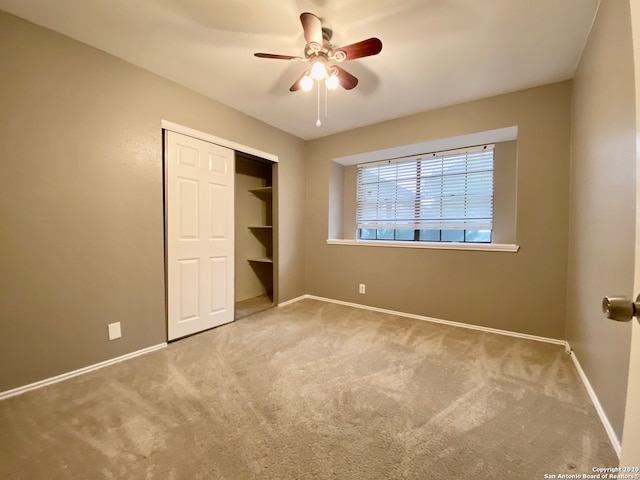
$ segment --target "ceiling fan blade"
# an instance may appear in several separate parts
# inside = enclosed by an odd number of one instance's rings
[[[338,66],[333,66],[337,71],[337,75],[339,84],[346,90],[350,90],[356,87],[358,83],[358,79],[354,76],[345,70]]]
[[[321,21],[317,16],[311,13],[305,12],[300,15],[300,19],[304,32],[304,36],[307,44],[314,42],[322,46],[323,42],[322,26]]]
[[[334,55],[338,52],[343,52],[346,56],[345,61],[379,54],[382,49],[382,43],[380,39],[374,37],[349,45],[334,49]]]
[[[257,53],[253,54],[257,57],[262,58],[274,59],[291,60],[303,60],[303,58],[298,56],[283,55],[266,53]]]
[[[309,71],[308,70],[303,72],[291,86],[289,90],[290,91],[292,92],[297,91],[301,89],[300,81],[301,81],[303,77],[309,73]]]

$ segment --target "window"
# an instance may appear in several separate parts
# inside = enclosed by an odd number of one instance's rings
[[[467,149],[443,152],[358,165],[356,216],[359,240],[491,243],[493,215],[494,144]]]

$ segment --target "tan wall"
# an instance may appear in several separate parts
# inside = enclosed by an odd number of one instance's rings
[[[304,142],[209,99],[95,49],[0,12],[0,242],[0,320],[2,327],[0,346],[0,391],[66,372],[166,341],[163,236],[163,182],[161,120],[165,119],[279,156],[278,174],[279,188],[279,301],[304,295],[304,225],[305,180]],[[121,321],[123,339],[107,341],[107,323]]]
[[[512,244],[516,243],[516,222],[517,200],[517,141],[496,143],[494,157],[494,185],[493,220],[492,243]]]
[[[570,106],[571,82],[564,82],[401,118],[310,142],[307,151],[307,215],[316,220],[307,224],[307,290],[309,294],[449,320],[556,338],[564,338],[567,244]],[[517,218],[516,241],[522,247],[518,253],[510,253],[327,245],[330,165],[335,158],[404,145],[507,127],[518,126]],[[367,295],[358,294],[358,283],[366,283]]]
[[[571,194],[567,310],[567,338],[598,397],[617,435],[621,439],[630,347],[630,325],[608,321],[602,316],[600,304],[603,296],[621,294],[631,296],[633,292],[635,223],[635,114],[633,57],[629,5],[628,0],[601,2],[597,17],[576,73],[574,84],[572,122]]]
[[[343,225],[343,237],[333,237],[329,231],[329,238],[333,238],[356,239],[358,234],[357,229],[357,180],[358,170],[357,165],[352,165],[343,167],[343,172],[342,179],[344,184],[343,191],[343,197],[342,212],[335,209],[330,206],[329,213],[330,216],[336,216],[340,219],[340,214],[342,213]],[[334,177],[329,180],[333,182],[340,179]],[[332,163],[337,165],[335,161]]]

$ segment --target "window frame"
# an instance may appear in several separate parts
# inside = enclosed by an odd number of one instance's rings
[[[356,242],[382,242],[406,245],[414,243],[426,245],[452,244],[475,245],[497,245],[492,242],[493,236],[495,178],[495,144],[484,144],[452,150],[446,150],[373,162],[365,162],[357,164],[358,170],[356,182]],[[362,211],[372,207],[360,198],[367,186],[362,186],[361,181],[367,170],[382,168],[388,165],[395,165],[395,181],[387,182],[380,180],[369,185],[375,185],[376,202],[385,189],[384,183],[391,183],[393,191],[391,203],[394,213],[387,224],[381,222],[381,218],[363,218],[366,214]],[[482,218],[490,228],[463,228],[474,218],[466,216],[469,202],[467,193],[470,179],[479,173],[486,178],[475,179],[476,185],[489,187],[486,192],[481,192],[482,196],[490,195],[488,199],[482,199],[481,208],[484,214]],[[465,212],[462,217],[457,217],[457,222],[442,210],[448,206],[443,200],[447,197],[444,181],[447,177],[461,179],[463,187],[457,186],[453,193],[464,192],[463,208]],[[436,189],[435,197],[440,199],[440,216],[427,219],[423,215],[421,197],[423,193],[422,184],[429,179],[440,179],[440,190]],[[398,184],[403,181],[415,182],[414,199],[403,205],[398,193]],[[475,157],[487,163],[486,153],[491,150],[489,170],[482,165],[481,170],[468,170]],[[432,169],[435,160],[440,162],[440,174],[424,176],[421,171],[425,165]],[[471,231],[488,232],[488,240],[469,240],[467,237]],[[413,214],[414,224],[408,223],[412,228],[397,228],[402,226],[402,214]],[[443,240],[444,232],[462,232],[462,240]],[[422,231],[438,231],[438,239],[421,239]],[[413,239],[404,238],[397,239],[398,231],[413,231]],[[393,233],[393,238],[378,238],[380,231],[389,230]],[[364,228],[368,219],[372,225],[377,223],[384,228]],[[374,232],[376,238],[362,237],[365,230]],[[406,174],[411,170],[403,170],[402,164],[412,169],[415,162],[415,174]],[[453,172],[445,173],[445,164],[448,159]],[[443,228],[446,224],[453,220],[455,228]],[[464,172],[454,170],[464,164]],[[488,183],[486,175],[489,171],[490,177]],[[413,204],[412,208],[406,206]],[[400,175],[405,175],[403,180]]]

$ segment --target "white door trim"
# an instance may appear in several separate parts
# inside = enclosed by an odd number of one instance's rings
[[[162,119],[161,124],[162,129],[168,130],[179,133],[212,143],[238,151],[246,153],[277,163],[278,161],[278,156],[276,155],[261,151],[254,148],[231,141],[197,130],[184,126]]]

